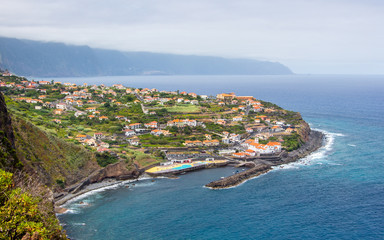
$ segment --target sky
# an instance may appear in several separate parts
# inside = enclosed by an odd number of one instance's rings
[[[101,48],[128,51],[141,51],[196,55],[218,56],[232,58],[248,58],[282,63],[298,74],[384,74],[384,0],[378,0],[0,0],[0,36],[43,41],[50,41]]]

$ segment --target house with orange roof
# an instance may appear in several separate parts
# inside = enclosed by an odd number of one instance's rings
[[[151,133],[151,134],[155,136],[159,136],[162,135],[167,136],[171,135],[169,131],[165,130],[164,130],[154,129],[156,130],[152,130]]]
[[[274,132],[280,132],[285,130],[281,127],[277,125],[273,126],[272,125],[271,131]]]
[[[104,134],[100,132],[96,132],[98,133],[94,133],[94,139],[100,139],[104,138]]]
[[[291,128],[287,128],[285,131],[285,132],[290,133],[291,133],[295,130]]]
[[[79,134],[76,136],[76,140],[80,141],[84,141],[85,140],[87,136],[83,134]]]
[[[253,128],[246,128],[246,132],[251,133],[253,133],[254,132]]]
[[[266,144],[272,153],[280,152],[281,150],[281,143],[277,142],[270,142]]]
[[[145,123],[144,126],[147,128],[157,128],[158,127],[158,123],[155,121],[153,121],[149,123]]]
[[[203,145],[208,147],[215,146],[219,146],[220,142],[218,140],[214,139],[215,140],[205,140],[203,141]]]
[[[56,115],[60,115],[65,111],[62,109],[56,109],[52,112]]]
[[[257,105],[253,105],[251,110],[255,112],[261,112],[262,111],[261,107]]]
[[[96,107],[89,107],[85,109],[87,110],[85,111],[92,112],[96,111]]]
[[[249,149],[256,152],[263,154],[266,154],[271,153],[270,149],[265,145],[264,144],[260,144],[255,142],[249,144]]]
[[[177,127],[182,127],[186,126],[195,127],[197,126],[197,122],[196,120],[192,120],[186,119],[182,120],[178,119],[173,119],[175,120],[168,121],[167,124],[168,127],[176,126]]]
[[[237,153],[233,153],[232,156],[236,158],[244,158],[249,156],[249,154],[244,152],[241,152]]]
[[[233,123],[234,122],[238,122],[243,120],[242,116],[236,116],[232,118]]]
[[[217,99],[227,101],[227,100],[231,100],[237,96],[233,93],[223,93],[221,94],[217,94],[216,97]]]
[[[135,131],[131,129],[124,129],[123,131],[126,137],[127,136],[128,137],[136,135]]]
[[[95,118],[95,116],[93,115],[88,115],[88,118],[91,119]]]
[[[225,123],[227,122],[223,119],[218,119],[216,122],[216,124],[223,125],[227,124]]]
[[[101,120],[108,120],[108,117],[106,116],[100,116],[99,119],[99,120],[103,121]]]

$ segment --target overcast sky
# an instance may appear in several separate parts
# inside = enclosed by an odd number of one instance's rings
[[[59,42],[110,49],[133,51],[143,51],[245,58],[274,61],[278,61],[288,66],[296,73],[325,73],[374,74],[384,74],[384,0],[378,0],[0,0],[0,36]]]

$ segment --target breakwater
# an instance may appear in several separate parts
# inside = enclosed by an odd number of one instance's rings
[[[271,170],[272,166],[285,164],[288,163],[293,162],[299,159],[307,156],[321,147],[323,144],[324,135],[320,132],[311,130],[308,135],[308,141],[301,146],[300,148],[282,156],[280,161],[277,162],[275,161],[272,162],[264,160],[262,161],[254,160],[255,166],[243,172],[238,173],[220,180],[214,181],[204,185],[209,188],[216,189],[228,188],[236,186],[251,178],[253,178],[265,173]]]

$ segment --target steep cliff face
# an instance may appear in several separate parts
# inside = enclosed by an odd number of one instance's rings
[[[11,172],[22,167],[16,155],[15,146],[15,139],[12,126],[12,122],[5,103],[4,96],[0,92],[0,168]]]
[[[302,120],[299,126],[298,133],[300,135],[301,139],[303,142],[307,142],[309,140],[309,136],[311,131],[310,126],[309,127],[308,123],[303,120]]]

